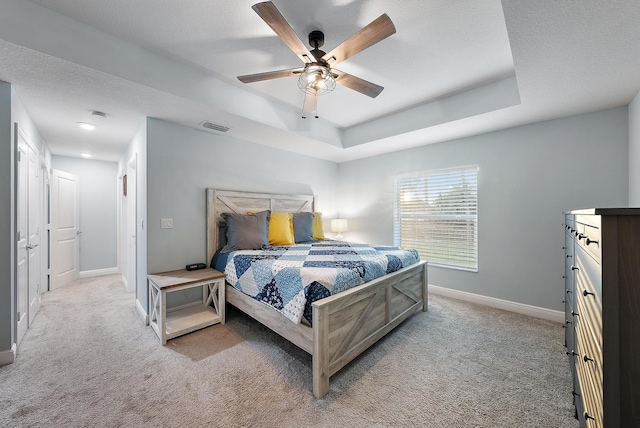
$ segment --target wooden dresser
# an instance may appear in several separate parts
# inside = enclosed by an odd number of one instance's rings
[[[574,405],[581,427],[640,427],[640,208],[613,209],[609,208],[573,211],[565,213],[565,343],[572,373]]]

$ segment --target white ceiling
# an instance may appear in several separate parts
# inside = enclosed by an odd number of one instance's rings
[[[340,64],[341,70],[386,87],[375,100],[340,86],[317,102],[320,119],[300,119],[303,95],[293,77],[244,85],[235,76],[297,67],[302,64],[251,8],[252,0],[189,0],[178,2],[167,0],[4,0],[0,6],[0,78],[13,84],[53,154],[76,156],[82,151],[92,151],[97,159],[117,160],[145,117],[155,117],[195,127],[205,120],[231,127],[226,135],[339,162],[524,124],[627,104],[640,88],[640,8],[635,0],[624,1],[492,0],[396,0],[273,0],[305,45],[309,31],[319,29],[325,32],[325,51],[329,51],[384,12],[394,21],[397,33]],[[74,122],[90,120],[90,110],[104,111],[108,116],[91,135],[79,131]]]

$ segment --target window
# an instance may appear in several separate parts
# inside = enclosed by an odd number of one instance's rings
[[[478,167],[472,166],[445,170],[429,171],[399,178],[395,182],[394,229],[394,245],[416,249],[422,258],[433,265],[474,271],[478,271],[477,216],[478,199],[477,184]]]

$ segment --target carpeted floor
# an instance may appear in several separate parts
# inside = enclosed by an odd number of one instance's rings
[[[416,314],[331,378],[329,395],[318,401],[311,393],[311,357],[240,312],[228,306],[227,324],[214,326],[171,340],[163,347],[150,327],[143,325],[134,305],[134,295],[125,292],[118,275],[82,280],[44,295],[41,309],[21,344],[16,363],[0,368],[0,427],[141,427],[307,427],[577,427],[571,403],[571,387],[561,325],[516,314],[431,295],[429,312]]]

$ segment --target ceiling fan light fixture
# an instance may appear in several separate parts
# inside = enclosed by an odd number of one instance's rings
[[[96,129],[96,125],[92,123],[86,122],[77,122],[78,126],[83,129],[89,131],[95,130]]]
[[[308,65],[300,75],[298,82],[299,89],[308,94],[319,96],[330,92],[334,90],[336,86],[336,81],[331,71],[328,67],[317,64],[312,65]]]

